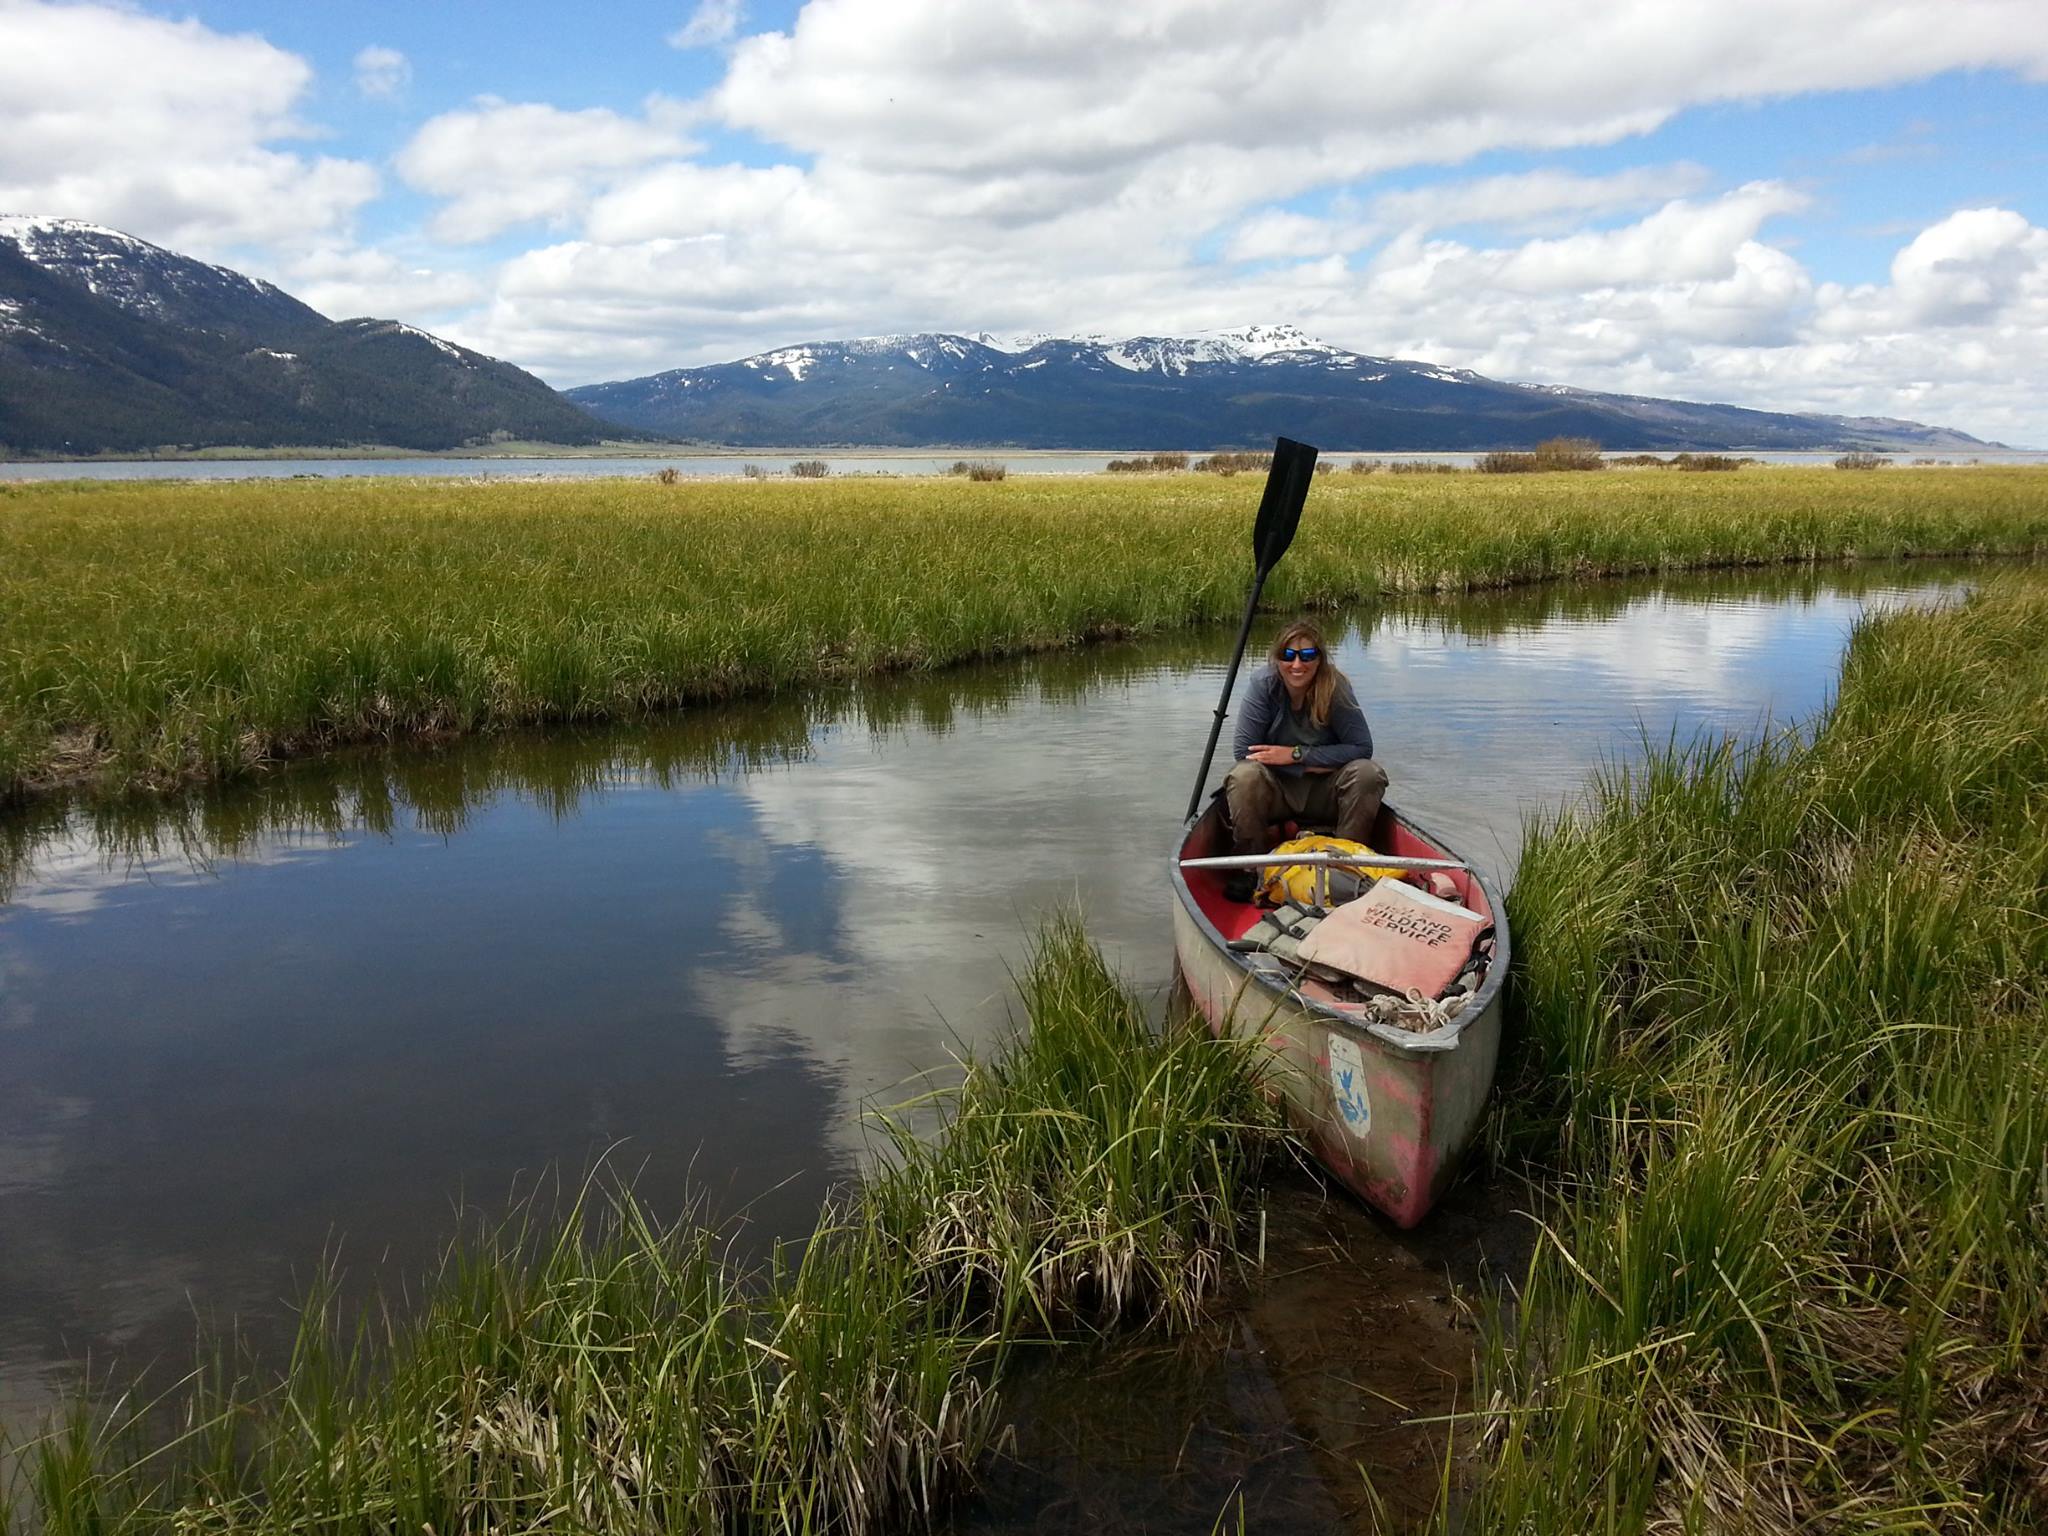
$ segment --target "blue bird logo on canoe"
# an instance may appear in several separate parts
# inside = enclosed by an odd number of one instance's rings
[[[1341,1069],[1335,1074],[1338,1105],[1349,1127],[1361,1133],[1370,1125],[1370,1104],[1361,1088],[1355,1083],[1355,1069]]]

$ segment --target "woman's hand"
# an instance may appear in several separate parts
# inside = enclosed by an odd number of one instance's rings
[[[1290,746],[1267,744],[1261,744],[1247,748],[1246,759],[1270,766],[1287,766],[1295,763],[1294,749]]]

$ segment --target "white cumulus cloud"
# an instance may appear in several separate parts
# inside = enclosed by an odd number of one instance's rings
[[[2028,321],[2042,320],[2041,302],[2048,294],[2042,278],[2048,274],[2048,233],[2033,227],[2018,213],[1998,207],[1961,211],[1917,236],[1897,257],[1891,267],[1892,285],[1900,309],[1915,322],[1937,325],[1992,324],[2009,315]]]
[[[276,147],[309,133],[294,113],[313,75],[307,62],[254,36],[220,34],[193,20],[166,21],[121,6],[10,0],[0,14],[0,209],[99,221],[196,254],[222,253],[244,245],[289,245],[334,238],[379,191],[378,172],[359,161]]]
[[[2021,202],[1924,214],[1899,229],[1887,280],[1845,285],[1797,237],[1831,217],[1830,161],[1736,185],[1703,164],[1627,164],[1612,150],[1597,175],[1562,163],[1572,149],[1625,144],[1692,110],[1745,111],[1793,95],[1870,90],[1972,69],[2048,83],[2048,7],[2031,0],[1440,0],[1269,0],[1255,15],[1217,0],[808,0],[782,29],[746,35],[742,0],[696,0],[665,39],[679,49],[718,48],[719,79],[701,98],[622,107],[483,97],[421,121],[392,162],[398,180],[432,204],[423,224],[356,248],[350,224],[379,188],[374,167],[309,149],[307,63],[272,44],[111,4],[0,0],[0,207],[95,218],[202,254],[259,245],[272,274],[327,310],[397,313],[567,384],[723,359],[805,339],[928,328],[1138,334],[1282,320],[1363,352],[1423,357],[1506,377],[1780,407],[1919,415],[1995,435],[2048,442],[2043,210]],[[405,56],[378,44],[354,60],[359,90],[404,98]],[[491,246],[511,233],[529,247],[501,262]]]
[[[423,126],[397,156],[397,170],[410,187],[448,199],[430,226],[435,238],[458,243],[484,240],[523,222],[560,220],[585,208],[608,177],[661,158],[685,154],[693,147],[682,131],[686,114],[672,103],[655,102],[644,116],[634,117],[601,108],[570,111],[539,103],[511,103],[485,97],[468,108],[438,115]]]
[[[411,65],[405,54],[398,50],[380,45],[371,45],[360,50],[354,58],[355,84],[359,94],[369,98],[392,99],[402,95],[411,80]]]
[[[742,20],[742,6],[739,0],[701,0],[683,25],[668,37],[669,44],[679,50],[711,46],[729,41],[737,35]]]
[[[407,259],[383,248],[339,246],[302,252],[269,277],[329,318],[405,317],[433,328],[443,316],[452,316],[485,300],[490,290],[476,273],[436,268],[428,259]]]
[[[1682,165],[1632,168],[1606,176],[1586,176],[1549,168],[1461,181],[1449,181],[1379,194],[1367,200],[1346,196],[1328,215],[1312,216],[1284,209],[1260,209],[1234,230],[1224,252],[1229,261],[1251,261],[1359,250],[1397,231],[1424,231],[1469,224],[1526,232],[1568,230],[1581,220],[1654,205],[1707,187],[1712,177],[1703,166]]]

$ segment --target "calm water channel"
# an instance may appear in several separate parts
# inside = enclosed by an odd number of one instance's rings
[[[663,1212],[698,1188],[760,1236],[805,1232],[826,1186],[858,1168],[862,1109],[1005,1026],[1015,966],[1037,913],[1076,899],[1125,973],[1162,994],[1173,964],[1163,862],[1189,791],[1232,636],[1212,631],[602,730],[521,735],[303,764],[249,787],[119,812],[45,805],[0,823],[0,1420],[20,1424],[60,1393],[86,1358],[96,1373],[188,1358],[196,1329],[235,1320],[256,1347],[274,1349],[322,1252],[337,1248],[354,1284],[392,1288],[422,1271],[465,1203],[491,1212],[548,1169],[575,1176],[604,1154]],[[1116,1524],[1204,1530],[1235,1487],[1269,1515],[1334,1526],[1360,1508],[1358,1463],[1426,1484],[1432,1453],[1401,1420],[1449,1404],[1469,1349],[1448,1291],[1475,1280],[1499,1196],[1468,1192],[1406,1239],[1304,1185],[1276,1191],[1272,1264],[1257,1294],[1193,1345],[1122,1353],[1022,1388],[1019,1451],[962,1519],[982,1530]],[[1925,600],[1960,589],[1968,570],[1923,565],[1564,588],[1357,611],[1333,625],[1402,805],[1506,877],[1525,811],[1575,794],[1593,767],[1652,738],[1806,717],[1829,696],[1847,629],[1871,603]]]

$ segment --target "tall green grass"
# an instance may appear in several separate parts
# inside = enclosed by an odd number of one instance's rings
[[[0,797],[70,780],[116,789],[234,773],[271,758],[348,741],[455,732],[514,722],[610,718],[768,689],[1153,631],[1233,617],[1243,600],[1255,479],[1085,477],[975,484],[950,479],[658,485],[651,480],[483,485],[455,481],[0,485]],[[1968,469],[1888,477],[1759,470],[1730,477],[1599,475],[1345,477],[1318,481],[1300,537],[1266,589],[1274,608],[1329,605],[1382,593],[1460,590],[1556,579],[1720,566],[1936,554],[2037,554],[2048,548],[2048,476],[2028,469]]]
[[[919,1137],[902,1116],[888,1124],[895,1155],[807,1240],[757,1272],[736,1265],[712,1228],[694,1215],[661,1227],[630,1197],[587,1198],[557,1219],[527,1212],[453,1248],[416,1303],[351,1319],[323,1288],[310,1299],[291,1361],[272,1381],[212,1365],[159,1400],[87,1399],[20,1453],[18,1482],[0,1486],[0,1533],[32,1527],[50,1536],[344,1532],[874,1532],[926,1525],[964,1483],[997,1428],[1000,1373],[1018,1341],[1076,1329],[1191,1322],[1236,1254],[1245,1201],[1276,1128],[1242,1046],[1187,1029],[1156,1031],[1068,914],[1046,924],[1020,983],[1028,1026],[987,1061],[966,1060],[961,1084],[935,1096],[942,1131]]]
[[[1509,908],[1517,941],[1521,1068],[1504,1082],[1497,1145],[1546,1169],[1557,1194],[1514,1312],[1497,1315],[1480,1371],[1490,1466],[1462,1528],[1489,1531],[2039,1531],[2048,1525],[2048,581],[2008,576],[1962,607],[1866,620],[1851,642],[1838,700],[1810,738],[1668,747],[1604,775],[1590,804],[1531,826]]]
[[[877,1224],[901,1238],[916,1269],[953,1294],[976,1298],[1012,1333],[1128,1323],[1193,1324],[1217,1289],[1276,1121],[1275,1110],[1253,1091],[1259,1069],[1255,1046],[1209,1040],[1199,1029],[1169,1036],[1165,1049],[1133,1050],[1151,1036],[1140,1001],[1101,962],[1071,915],[1054,919],[1020,985],[1033,1030],[1012,1049],[967,1067],[964,1083],[941,1102],[945,1128],[935,1143],[919,1138],[907,1117],[888,1122],[899,1167],[871,1188]]]

